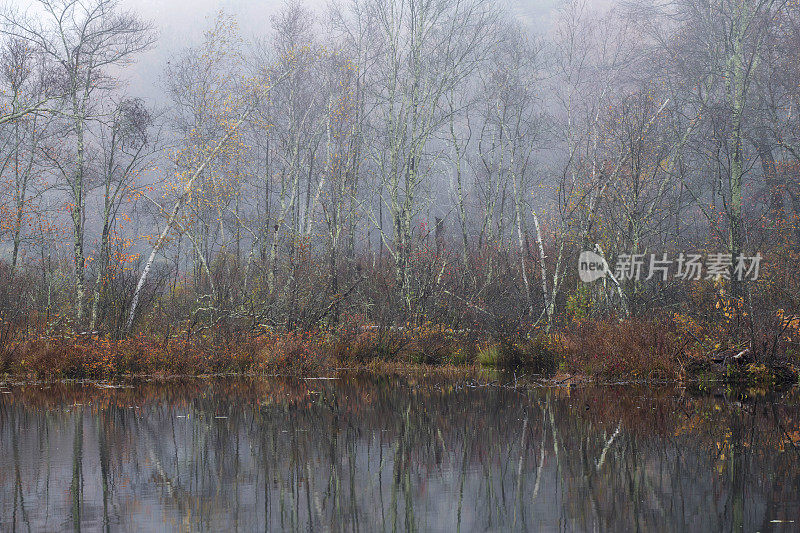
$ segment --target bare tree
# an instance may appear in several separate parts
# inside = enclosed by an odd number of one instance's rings
[[[379,186],[377,191],[378,213],[370,212],[370,216],[379,233],[382,244],[393,258],[404,313],[411,313],[414,301],[411,258],[414,249],[413,222],[425,205],[418,196],[427,183],[435,163],[442,155],[441,151],[433,150],[430,142],[434,136],[448,121],[447,95],[471,73],[477,63],[475,59],[491,29],[492,13],[482,3],[463,0],[453,2],[411,2],[367,2],[354,4],[351,25],[364,24],[360,15],[367,12],[374,23],[375,32],[370,43],[379,54],[369,74],[370,127],[379,143],[373,144],[370,157],[379,174]],[[391,233],[385,230],[382,216],[384,204],[391,222]],[[349,34],[359,35],[354,28]]]
[[[33,203],[41,191],[31,190],[36,180],[41,189],[44,185],[36,176],[41,170],[41,150],[48,135],[51,116],[33,112],[23,112],[35,108],[48,99],[49,90],[48,67],[41,54],[29,46],[27,42],[19,39],[10,39],[2,55],[2,77],[3,91],[10,114],[17,117],[4,130],[3,146],[2,173],[10,187],[11,217],[8,229],[11,234],[12,248],[11,269],[13,273],[17,268],[27,219],[31,216],[34,209]]]
[[[101,300],[110,281],[109,276],[112,248],[112,236],[117,219],[126,200],[132,200],[143,185],[135,181],[151,161],[155,151],[160,148],[150,132],[153,120],[150,112],[139,99],[124,99],[112,104],[115,108],[100,122],[100,139],[101,153],[99,174],[102,179],[102,210],[100,247],[97,264],[97,273],[93,294],[89,330],[94,331],[97,324]]]
[[[84,246],[86,217],[85,210],[87,171],[88,125],[96,115],[93,105],[98,95],[106,92],[116,84],[110,69],[130,63],[136,54],[148,48],[153,42],[152,29],[134,14],[120,10],[115,0],[40,0],[36,5],[36,12],[10,12],[2,14],[3,31],[14,38],[23,40],[39,51],[58,68],[56,75],[60,82],[63,104],[59,110],[66,120],[65,127],[70,136],[71,152],[70,160],[59,162],[57,167],[71,195],[70,210],[73,228],[73,248],[75,279],[75,316],[77,325],[83,324],[85,307],[85,260]]]

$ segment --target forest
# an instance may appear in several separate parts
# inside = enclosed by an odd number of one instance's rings
[[[106,378],[123,374],[314,373],[342,367],[416,365],[511,367],[538,374],[636,380],[674,380],[716,374],[768,383],[797,380],[800,357],[800,6],[795,0],[619,0],[611,3],[564,0],[543,21],[524,20],[505,2],[476,0],[337,0],[320,7],[286,2],[251,35],[225,10],[211,15],[198,39],[146,69],[159,72],[158,99],[132,92],[129,72],[161,39],[152,21],[114,0],[35,0],[25,7],[8,0],[0,11],[0,374]]]

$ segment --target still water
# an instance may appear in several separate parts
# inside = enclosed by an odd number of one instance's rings
[[[117,389],[94,383],[0,384],[0,531],[281,531],[636,531],[788,531],[800,529],[800,395],[795,389],[778,394],[691,391],[672,386],[515,387],[474,377],[342,375],[339,379],[307,380],[285,378],[140,382]]]

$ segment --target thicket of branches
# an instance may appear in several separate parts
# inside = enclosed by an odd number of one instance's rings
[[[165,101],[152,107],[125,88],[126,67],[157,41],[151,25],[109,0],[40,0],[25,13],[8,4],[2,13],[0,147],[1,331],[22,324],[52,333],[68,330],[121,336],[135,329],[169,335],[215,326],[257,332],[266,329],[304,329],[348,323],[383,326],[436,322],[457,329],[524,333],[589,318],[682,314],[707,320],[732,319],[748,334],[776,319],[785,330],[797,305],[800,190],[800,7],[781,0],[684,0],[618,3],[611,10],[595,11],[588,2],[565,2],[546,31],[535,33],[497,3],[474,0],[351,0],[314,13],[294,3],[279,10],[261,35],[243,36],[225,13],[211,20],[201,42],[160,65]],[[710,252],[764,256],[759,282],[661,279],[579,282],[576,261],[580,250],[595,250],[611,263],[622,254]]]

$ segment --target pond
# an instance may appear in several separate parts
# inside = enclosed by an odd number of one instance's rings
[[[158,531],[525,531],[632,531],[795,530],[800,524],[800,396],[795,388],[779,394],[693,391],[672,385],[546,387],[485,378],[414,374],[393,375],[343,374],[336,379],[238,378],[132,382],[121,387],[95,383],[7,383],[0,386],[0,531]]]

